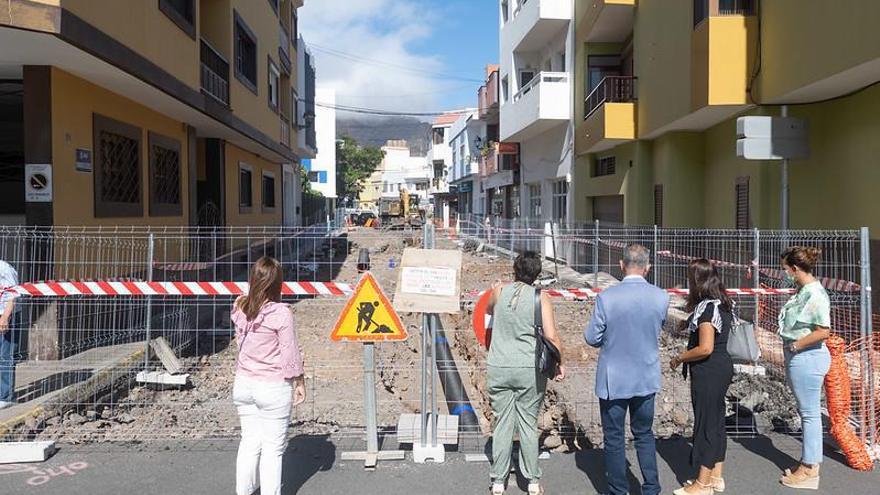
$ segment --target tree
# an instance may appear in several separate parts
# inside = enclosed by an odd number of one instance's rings
[[[377,147],[369,146],[360,146],[355,139],[349,136],[343,136],[341,140],[337,141],[337,193],[339,197],[358,197],[364,186],[363,181],[372,175],[379,167],[384,157],[384,151]]]

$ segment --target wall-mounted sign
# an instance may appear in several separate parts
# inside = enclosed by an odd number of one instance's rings
[[[512,185],[514,182],[514,175],[513,170],[507,170],[490,175],[483,180],[486,188],[490,189]]]
[[[519,143],[513,142],[499,142],[498,145],[498,153],[502,155],[519,154]]]
[[[92,158],[92,154],[91,150],[85,149],[76,149],[75,154],[75,166],[77,171],[86,172],[93,172]]]
[[[25,202],[52,202],[52,166],[49,164],[25,164]]]

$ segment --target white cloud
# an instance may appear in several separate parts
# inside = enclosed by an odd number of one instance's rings
[[[430,39],[441,20],[440,13],[432,8],[412,0],[306,0],[305,5],[300,11],[300,29],[307,43],[313,46],[319,87],[333,87],[337,93],[337,104],[373,108],[390,111],[415,112],[437,111],[440,107],[443,93],[474,84],[461,81],[439,79],[429,73],[448,72],[440,57],[413,52],[412,44]],[[362,60],[367,59],[411,69],[403,70],[371,62],[362,63],[326,53],[322,48],[330,49],[355,56]]]

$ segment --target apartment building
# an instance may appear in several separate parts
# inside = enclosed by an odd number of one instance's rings
[[[880,34],[874,25],[880,17],[880,2],[856,0],[847,3],[810,0],[579,0],[575,2],[576,61],[574,68],[576,144],[576,163],[573,171],[575,216],[580,219],[680,227],[739,228],[778,228],[780,224],[781,165],[779,161],[749,161],[736,156],[736,117],[751,115],[780,115],[785,104],[789,115],[807,120],[809,128],[809,158],[790,162],[790,228],[852,228],[869,225],[872,237],[880,240],[880,211],[875,188],[880,182],[880,169],[876,165],[880,150]]]
[[[336,126],[336,91],[331,88],[318,88],[315,93],[315,100],[321,104],[316,108],[315,126],[318,151],[314,159],[304,159],[302,163],[308,177],[312,191],[319,193],[324,199],[324,213],[332,216],[337,201],[336,164],[336,141],[337,137]]]
[[[451,126],[461,117],[461,112],[452,111],[437,116],[432,123],[430,146],[426,158],[431,178],[429,193],[434,200],[434,215],[438,218],[442,218],[445,225],[449,224],[453,206],[457,203],[457,194],[450,193],[449,174],[452,163]]]
[[[504,148],[519,147],[519,167],[507,173],[504,181],[490,186],[507,188],[508,198],[492,198],[492,214],[509,218],[524,216],[560,222],[571,221],[570,184],[573,159],[572,92],[571,70],[573,57],[572,50],[574,33],[572,0],[500,0],[500,140]]]
[[[297,11],[303,0],[0,0],[0,119],[5,136],[0,143],[0,215],[3,221],[41,225],[281,225],[285,204],[295,203],[299,184],[298,161],[314,153],[314,146],[301,146],[299,138],[311,120],[307,110],[298,112],[299,83],[314,86],[314,72],[299,68],[301,45],[297,31]]]
[[[421,204],[427,204],[429,200],[429,193],[431,177],[431,169],[425,156],[413,156],[406,140],[389,140],[381,149],[385,156],[376,171],[364,182],[364,187],[361,193],[359,203],[359,208],[378,210],[381,199],[394,200],[399,200],[401,190],[405,190],[410,194],[418,194]]]
[[[478,111],[474,109],[462,114],[450,128],[452,157],[451,165],[449,173],[450,187],[457,194],[456,209],[457,214],[482,214],[484,204],[481,178],[479,174],[480,154],[480,149],[486,134],[486,123],[479,119]]]

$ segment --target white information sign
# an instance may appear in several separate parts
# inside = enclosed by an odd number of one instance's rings
[[[52,202],[52,166],[49,164],[25,164],[25,202]]]
[[[408,267],[403,267],[401,278],[401,291],[405,293],[442,296],[456,296],[456,281],[457,271],[452,268]]]

